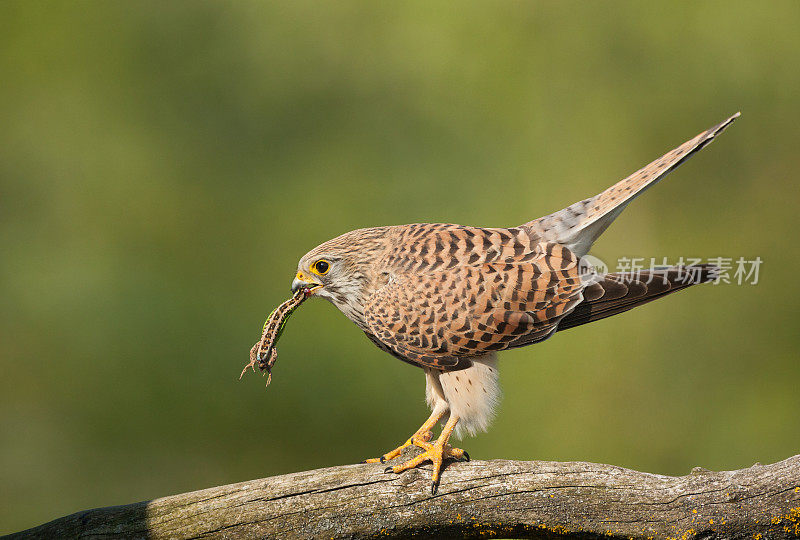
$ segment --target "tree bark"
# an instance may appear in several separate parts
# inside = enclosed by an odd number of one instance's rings
[[[411,471],[399,475],[383,473],[384,465],[350,465],[297,473],[212,488],[133,504],[82,511],[10,536],[14,538],[206,538],[356,538],[457,537],[582,538],[767,539],[800,537],[800,455],[768,466],[757,465],[737,471],[713,472],[697,467],[688,476],[674,477],[639,472],[615,466],[578,462],[525,462],[498,460],[448,464],[437,495],[430,496],[430,467]]]

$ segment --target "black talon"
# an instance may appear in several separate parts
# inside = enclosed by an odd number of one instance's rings
[[[431,495],[436,495],[439,485],[439,480],[435,480],[437,481],[432,482],[431,489]]]
[[[393,472],[393,467],[387,467],[384,471],[384,473],[388,473]]]
[[[469,452],[463,451],[462,461],[468,462],[472,460],[471,459],[468,453]]]

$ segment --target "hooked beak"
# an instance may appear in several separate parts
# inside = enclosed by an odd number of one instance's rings
[[[291,286],[291,291],[294,293],[303,288],[307,289],[307,294],[310,294],[317,289],[323,286],[320,282],[298,270],[298,272]]]

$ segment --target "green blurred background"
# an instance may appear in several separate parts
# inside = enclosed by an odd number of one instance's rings
[[[503,405],[491,431],[464,443],[474,457],[606,462],[664,474],[685,474],[695,465],[724,470],[784,459],[800,450],[800,407],[797,316],[800,253],[793,235],[798,230],[800,121],[800,2],[577,3],[55,2],[5,1],[0,10],[0,533],[20,529],[84,508],[123,503],[292,471],[356,462],[396,446],[426,418],[423,373],[379,351],[329,303],[309,302],[293,317],[281,342],[279,363],[270,389],[255,375],[236,380],[266,316],[287,295],[298,258],[321,241],[357,227],[426,221],[509,227],[563,207],[602,189],[739,109],[744,116],[721,138],[627,210],[592,252],[607,261],[620,256],[761,257],[764,261],[758,286],[704,286],[502,356]]]

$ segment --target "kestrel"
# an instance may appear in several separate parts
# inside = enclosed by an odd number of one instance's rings
[[[738,114],[707,130],[599,194],[544,217],[510,228],[486,228],[446,224],[422,223],[354,230],[319,245],[301,258],[291,291],[329,300],[381,349],[425,372],[426,398],[433,413],[400,447],[367,462],[383,462],[396,457],[410,444],[422,448],[424,452],[404,463],[385,469],[397,474],[428,461],[433,462],[432,493],[436,491],[444,459],[469,460],[467,452],[447,444],[452,433],[486,431],[499,399],[497,351],[538,343],[563,330],[618,314],[693,284],[716,279],[715,266],[667,267],[630,274],[600,274],[582,262],[593,243],[634,198],[716,138]],[[432,442],[432,430],[440,420],[444,424],[439,438]]]

